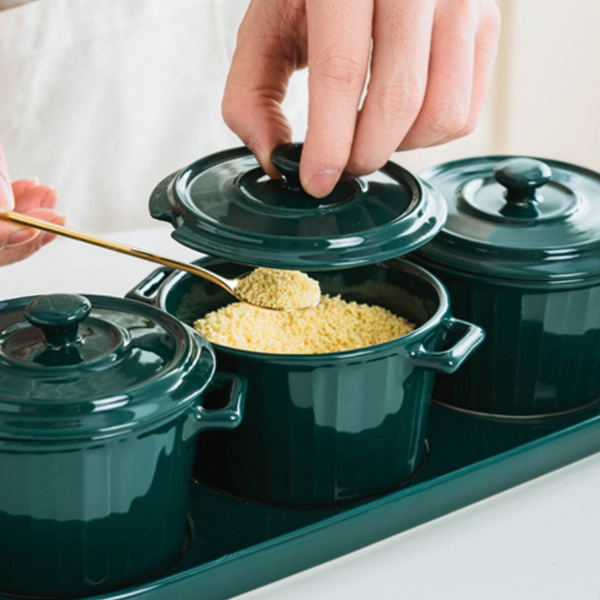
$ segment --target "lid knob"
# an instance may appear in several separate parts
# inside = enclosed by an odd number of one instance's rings
[[[303,143],[288,143],[279,146],[273,150],[271,157],[273,164],[284,175],[284,179],[272,181],[265,186],[261,182],[255,183],[242,181],[252,197],[258,198],[266,204],[274,204],[281,208],[289,208],[313,211],[317,209],[330,208],[361,196],[363,192],[357,180],[345,180],[339,181],[332,192],[324,198],[316,198],[305,192],[301,185],[299,173]]]
[[[552,174],[550,167],[543,162],[535,159],[527,158],[513,158],[501,162],[496,165],[494,169],[494,176],[497,181],[506,188],[505,198],[509,203],[518,204],[528,204],[536,201],[536,190],[550,181]]]
[[[291,190],[302,190],[299,174],[299,167],[302,150],[302,144],[296,143],[288,143],[279,146],[273,150],[271,158],[274,165],[284,176],[287,182],[288,186]]]
[[[27,305],[24,311],[25,316],[32,325],[42,330],[50,349],[58,350],[79,345],[78,330],[79,324],[90,314],[91,304],[89,300],[83,296],[72,294],[53,294],[36,298]]]

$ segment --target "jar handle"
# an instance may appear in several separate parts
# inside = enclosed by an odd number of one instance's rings
[[[125,294],[126,298],[142,302],[148,304],[155,305],[163,282],[175,271],[172,268],[162,267],[152,272],[143,280]]]
[[[193,407],[193,418],[190,422],[192,427],[188,432],[193,435],[209,429],[234,429],[241,424],[247,387],[247,380],[242,376],[220,372],[216,372],[211,381],[208,388],[201,396],[200,403]],[[210,404],[216,399],[219,408],[210,408]],[[222,406],[223,400],[227,403]]]
[[[165,221],[176,226],[176,219],[173,210],[174,203],[172,200],[172,186],[179,173],[178,171],[164,178],[155,188],[152,192],[149,201],[149,212],[154,219]]]
[[[455,372],[483,341],[485,337],[485,331],[477,325],[452,317],[447,317],[441,321],[440,326],[452,333],[461,335],[450,348],[440,351],[433,351],[427,350],[422,343],[410,351],[410,355],[417,366],[447,374]]]

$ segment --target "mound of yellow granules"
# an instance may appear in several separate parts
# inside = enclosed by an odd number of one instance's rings
[[[382,307],[345,301],[339,296],[322,295],[320,303],[315,307],[300,311],[282,312],[261,309],[244,303],[233,303],[210,313],[194,322],[194,328],[210,341],[224,346],[257,352],[284,354],[318,354],[345,351],[375,345],[397,338],[410,332],[415,328],[414,324]]]

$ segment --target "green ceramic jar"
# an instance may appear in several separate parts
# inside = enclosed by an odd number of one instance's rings
[[[424,270],[399,259],[350,269],[310,272],[320,282],[323,293],[341,294],[344,299],[383,306],[414,321],[418,327],[409,334],[385,343],[351,351],[313,355],[273,354],[244,351],[214,344],[219,363],[248,379],[248,393],[243,424],[234,432],[209,432],[200,439],[196,476],[205,483],[233,495],[264,503],[293,506],[316,506],[363,499],[408,483],[424,459],[427,420],[434,373],[453,373],[483,340],[481,329],[451,316],[447,293],[439,281]],[[160,269],[130,292],[132,298],[153,303],[188,324],[207,313],[232,301],[218,286],[186,274]],[[246,266],[214,258],[197,262],[229,278],[247,270]]]
[[[455,161],[437,166],[420,174],[445,196],[448,206],[448,218],[441,232],[431,241],[412,254],[411,258],[438,276],[448,288],[456,315],[484,327],[488,335],[480,350],[455,377],[438,377],[435,393],[436,400],[461,409],[505,417],[528,418],[552,415],[579,410],[600,400],[600,174],[564,162],[524,157],[490,156]]]
[[[215,373],[216,360],[211,346],[179,321],[154,308],[125,299],[57,294],[35,298],[22,298],[0,302],[0,541],[0,593],[25,597],[77,597],[95,595],[141,581],[166,569],[178,559],[185,546],[189,484],[198,433],[203,430],[236,427],[240,422],[245,385],[238,376]],[[211,390],[224,406],[210,411],[208,404],[216,402]]]
[[[329,196],[318,200],[303,192],[298,178],[301,144],[288,144],[275,149],[272,160],[284,177],[275,180],[267,177],[248,148],[239,148],[207,156],[162,180],[150,197],[150,214],[173,225],[173,237],[181,243],[219,258],[201,262],[231,278],[253,265],[302,270],[320,281],[323,292],[383,306],[414,321],[419,327],[409,335],[378,345],[346,352],[316,355],[283,355],[248,352],[215,345],[219,361],[231,371],[248,377],[248,401],[243,425],[237,431],[203,438],[196,474],[205,483],[246,499],[273,504],[313,506],[359,500],[410,482],[424,458],[426,427],[434,372],[454,372],[481,342],[483,330],[451,316],[446,291],[439,281],[421,268],[394,259],[430,241],[442,227],[447,213],[445,201],[435,188],[391,161],[374,174],[341,182]],[[153,303],[188,324],[233,300],[215,285],[160,269],[130,293],[133,298]]]

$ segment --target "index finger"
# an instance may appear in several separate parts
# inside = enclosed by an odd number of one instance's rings
[[[344,169],[349,157],[355,130],[360,99],[364,88],[370,56],[373,13],[373,0],[306,0],[308,43],[309,99],[308,128],[303,149],[300,168],[300,176],[304,190],[316,197],[323,197],[331,191]]]
[[[14,207],[14,197],[5,157],[4,150],[0,142],[0,212],[6,212],[12,210]]]

